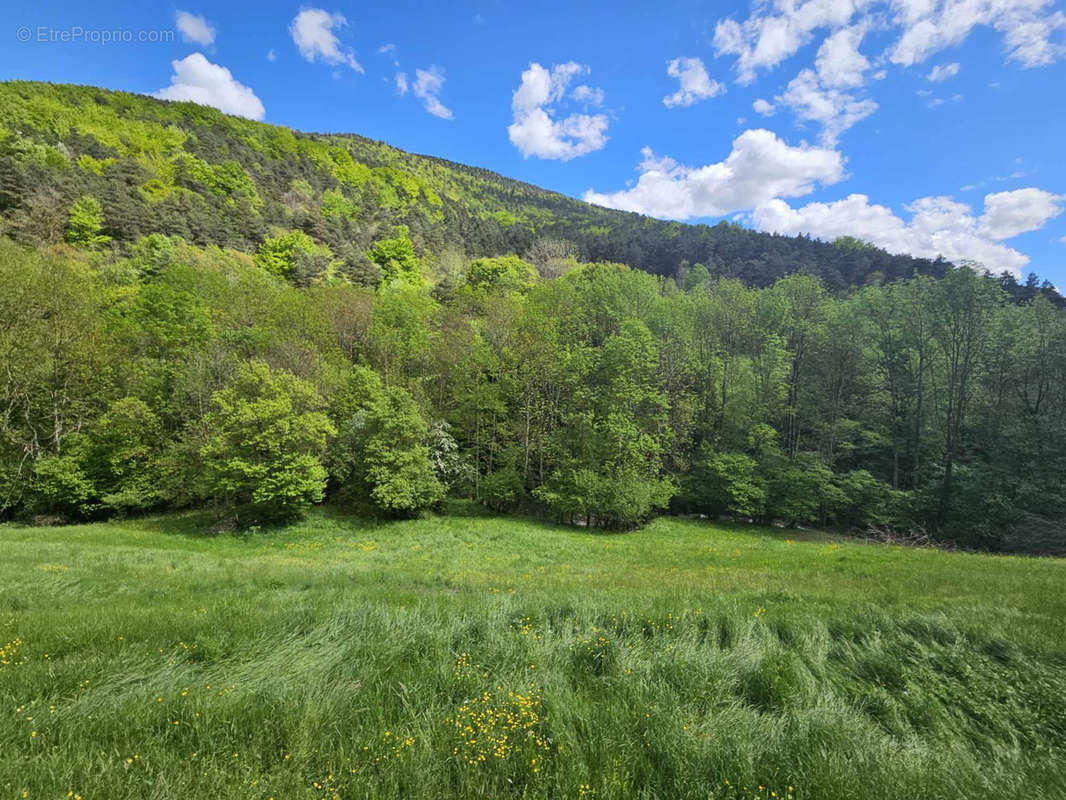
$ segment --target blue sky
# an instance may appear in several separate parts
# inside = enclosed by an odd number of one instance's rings
[[[494,2],[420,3],[229,3],[223,6],[146,2],[93,9],[68,0],[9,0],[0,77],[81,83],[209,103],[228,111],[303,130],[356,132],[413,151],[484,167],[600,204],[691,221],[734,219],[753,228],[834,238],[848,232],[894,251],[978,261],[997,271],[1035,272],[1066,288],[1066,160],[1062,156],[1066,114],[1066,7],[1050,0],[795,0],[751,3],[542,3],[531,6]]]

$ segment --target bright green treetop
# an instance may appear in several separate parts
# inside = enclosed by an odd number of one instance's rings
[[[323,409],[324,403],[314,386],[283,370],[273,370],[263,361],[252,361],[241,365],[236,378],[230,386],[212,394],[213,409],[205,418],[207,435],[199,451],[204,463],[206,493],[226,511],[238,514],[247,512],[257,519],[285,518],[294,516],[324,496],[328,474],[320,461],[329,439],[336,431]]]
[[[417,285],[422,282],[421,264],[414,251],[407,226],[397,226],[394,237],[379,240],[371,247],[367,254],[372,262],[382,270],[385,283],[398,279]]]
[[[101,234],[104,220],[101,204],[93,195],[84,195],[75,201],[70,210],[68,227],[65,238],[67,242],[79,246],[89,248],[95,248],[110,241],[112,237]]]

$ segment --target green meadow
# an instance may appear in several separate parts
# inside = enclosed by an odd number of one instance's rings
[[[158,798],[711,798],[876,799],[1062,798],[1066,791],[1066,562],[874,545],[812,533],[661,519],[634,533],[607,534],[482,515],[456,507],[453,515],[381,524],[319,510],[298,525],[249,533],[210,535],[208,518],[193,514],[54,528],[0,525],[0,797],[99,800]]]

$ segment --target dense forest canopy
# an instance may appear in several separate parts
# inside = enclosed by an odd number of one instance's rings
[[[598,208],[481,170],[410,154],[353,135],[307,135],[223,115],[214,110],[90,88],[9,82],[0,86],[0,353],[0,514],[72,520],[210,504],[228,521],[245,524],[289,517],[324,499],[384,515],[413,515],[451,494],[594,526],[624,528],[663,511],[862,529],[922,531],[965,544],[1046,552],[1066,551],[1066,313],[1055,290],[1033,278],[1022,284],[968,267],[889,254],[852,239],[829,243],[756,233],[732,224],[691,227]]]

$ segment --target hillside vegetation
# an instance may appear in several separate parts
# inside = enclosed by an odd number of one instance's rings
[[[862,545],[818,535],[660,519],[637,533],[607,536],[526,521],[457,516],[384,524],[317,513],[300,525],[244,536],[204,536],[210,517],[185,515],[54,529],[0,526],[0,792],[4,798],[415,798],[663,798],[901,800],[1056,798],[1066,784],[1066,562]]]
[[[411,517],[455,497],[595,528],[629,529],[663,512],[924,536],[989,549],[1066,553],[1066,313],[1054,291],[1000,282],[976,270],[890,257],[852,240],[830,245],[721,228],[681,226],[605,211],[486,173],[407,154],[355,136],[310,136],[222,115],[214,110],[86,88],[13,83],[0,85],[0,332],[0,516],[48,522],[92,520],[170,509],[212,508],[222,529],[295,519],[321,501],[382,517]],[[652,274],[667,262],[593,260],[647,236],[648,253],[674,250],[665,276]]]
[[[851,239],[836,244],[758,233],[725,222],[714,227],[666,222],[594,206],[480,169],[406,152],[351,134],[307,134],[225,115],[215,109],[94,88],[22,82],[0,83],[0,208],[16,237],[36,245],[62,240],[70,203],[87,194],[102,204],[105,234],[120,242],[132,242],[149,233],[177,235],[200,246],[211,244],[252,253],[268,236],[297,229],[329,249],[340,270],[360,283],[372,280],[364,254],[375,240],[400,223],[409,229],[418,254],[436,259],[455,249],[473,257],[527,252],[540,238],[563,239],[573,243],[581,260],[620,262],[658,274],[674,276],[686,265],[703,264],[715,275],[736,277],[751,285],[764,286],[789,273],[802,272],[820,277],[831,290],[920,273],[940,277],[948,264],[887,253]],[[1042,292],[1058,300],[1052,287],[1032,281],[1025,288],[1008,281],[1009,289],[1023,297]]]
[[[927,533],[973,546],[1052,553],[1066,551],[1062,522],[1066,499],[1066,314],[1041,297],[1020,306],[972,270],[953,270],[940,280],[919,277],[834,298],[814,277],[790,276],[763,290],[705,276],[684,287],[620,265],[569,263],[563,276],[547,279],[515,255],[466,262],[452,286],[429,286],[404,234],[377,243],[368,253],[393,276],[376,289],[353,286],[341,279],[300,287],[292,279],[299,251],[282,241],[254,257],[152,234],[124,254],[98,245],[74,208],[69,245],[33,250],[0,241],[0,347],[6,368],[0,376],[0,511],[47,521],[95,519],[165,508],[212,507],[225,526],[294,518],[320,500],[385,516],[412,516],[450,496],[473,498],[495,509],[526,509],[567,521],[615,529],[630,527],[662,511],[736,516],[769,522]]]

